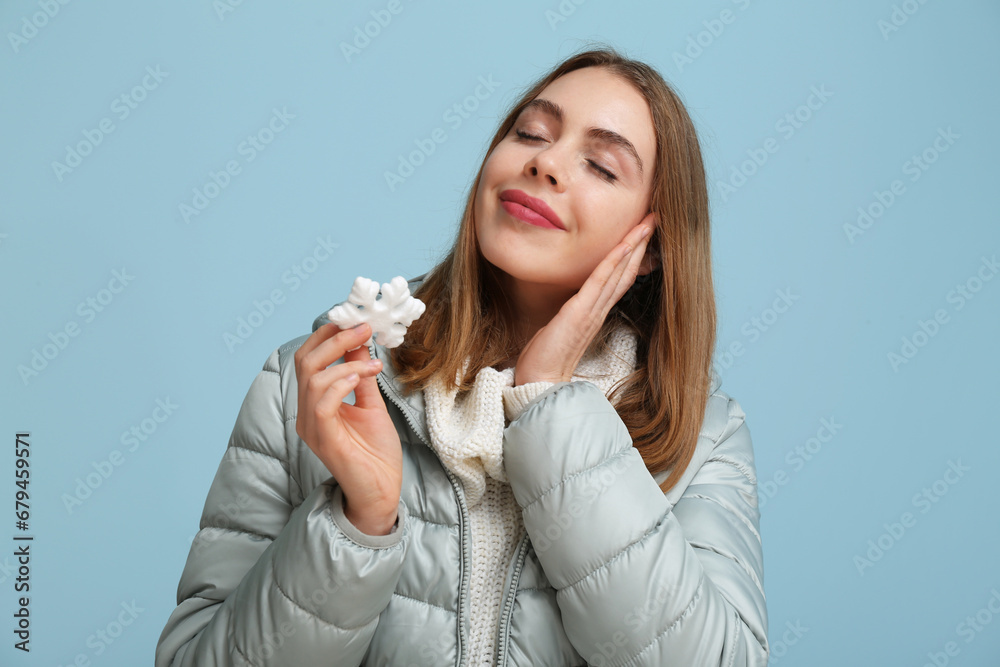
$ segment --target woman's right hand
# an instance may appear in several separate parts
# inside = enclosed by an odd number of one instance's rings
[[[365,342],[371,334],[370,326],[364,323],[352,329],[342,330],[332,323],[319,327],[297,350],[294,357],[298,389],[298,411],[295,431],[326,466],[343,490],[345,517],[362,532],[371,535],[387,535],[396,521],[402,481],[402,455],[400,439],[386,408],[375,377],[381,369],[381,362],[370,358]],[[353,389],[355,396],[354,406],[343,401]],[[343,356],[343,363],[330,366]]]

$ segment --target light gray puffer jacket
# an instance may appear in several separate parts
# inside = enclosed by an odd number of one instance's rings
[[[558,383],[537,396],[505,430],[504,465],[528,533],[509,564],[499,625],[496,664],[513,666],[602,665],[765,667],[768,660],[767,624],[755,468],[750,434],[739,404],[720,389],[715,375],[694,457],[678,484],[665,495],[657,486],[668,474],[650,475],[610,401],[590,382]],[[397,528],[387,536],[365,536],[345,519],[339,485],[295,431],[297,392],[293,354],[307,335],[282,345],[270,355],[248,391],[205,504],[200,526],[179,582],[176,609],[170,614],[156,648],[155,666],[461,666],[467,662],[470,547],[463,489],[430,448],[421,392],[403,396],[385,349],[375,344],[369,350],[384,363],[377,380],[403,444],[403,481]],[[313,331],[328,321],[324,310],[313,323]]]

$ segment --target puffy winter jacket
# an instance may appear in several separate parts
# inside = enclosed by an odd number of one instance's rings
[[[527,531],[507,569],[495,664],[512,666],[611,665],[766,667],[768,648],[757,489],[751,437],[739,404],[720,389],[715,374],[694,456],[678,484],[665,494],[657,486],[668,474],[650,475],[613,406],[596,386],[588,382],[558,383],[537,396],[505,430],[503,461]],[[176,609],[170,614],[156,648],[155,666],[251,666],[464,665],[467,659],[470,545],[463,487],[431,450],[420,391],[404,397],[385,349],[375,344],[368,349],[384,366],[377,379],[403,448],[403,483],[396,530],[385,536],[365,536],[344,517],[341,490],[325,466],[295,432],[297,389],[293,356],[305,335],[275,349],[249,388],[205,504],[201,522],[179,582]],[[328,321],[325,310],[313,323],[313,331]]]

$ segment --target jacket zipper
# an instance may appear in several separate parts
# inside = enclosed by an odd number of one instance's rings
[[[499,647],[496,665],[502,667],[506,666],[510,616],[512,612],[519,576],[522,569],[528,546],[528,538],[526,534],[521,541],[515,559],[515,567],[511,582],[504,600],[504,605],[501,611],[500,624],[500,630],[498,634]]]
[[[469,541],[463,537],[468,523],[467,517],[468,513],[463,491],[459,483],[450,470],[446,466],[442,466],[448,477],[455,491],[460,508],[460,518],[459,535],[463,550],[463,561],[461,565],[461,579],[460,592],[458,600],[458,659],[456,667],[461,667],[463,663],[465,644],[463,615],[464,611],[463,601],[469,589],[469,583],[471,557]],[[384,372],[379,372],[376,376],[377,382],[381,389],[383,394],[393,402],[403,415],[412,432],[429,448],[433,451],[431,444],[425,440],[413,422],[408,411],[396,397],[395,392],[388,384],[384,378]],[[369,347],[370,357],[375,358],[372,347]]]

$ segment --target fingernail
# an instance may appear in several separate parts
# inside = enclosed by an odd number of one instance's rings
[[[366,325],[367,324],[363,322],[359,324],[352,328],[352,331],[359,332],[363,330]]]
[[[370,360],[368,363],[368,367],[372,369],[378,369],[381,365],[381,361],[376,359],[374,360]]]
[[[650,234],[652,230],[649,226],[645,226],[641,234],[640,239],[646,238]]]

